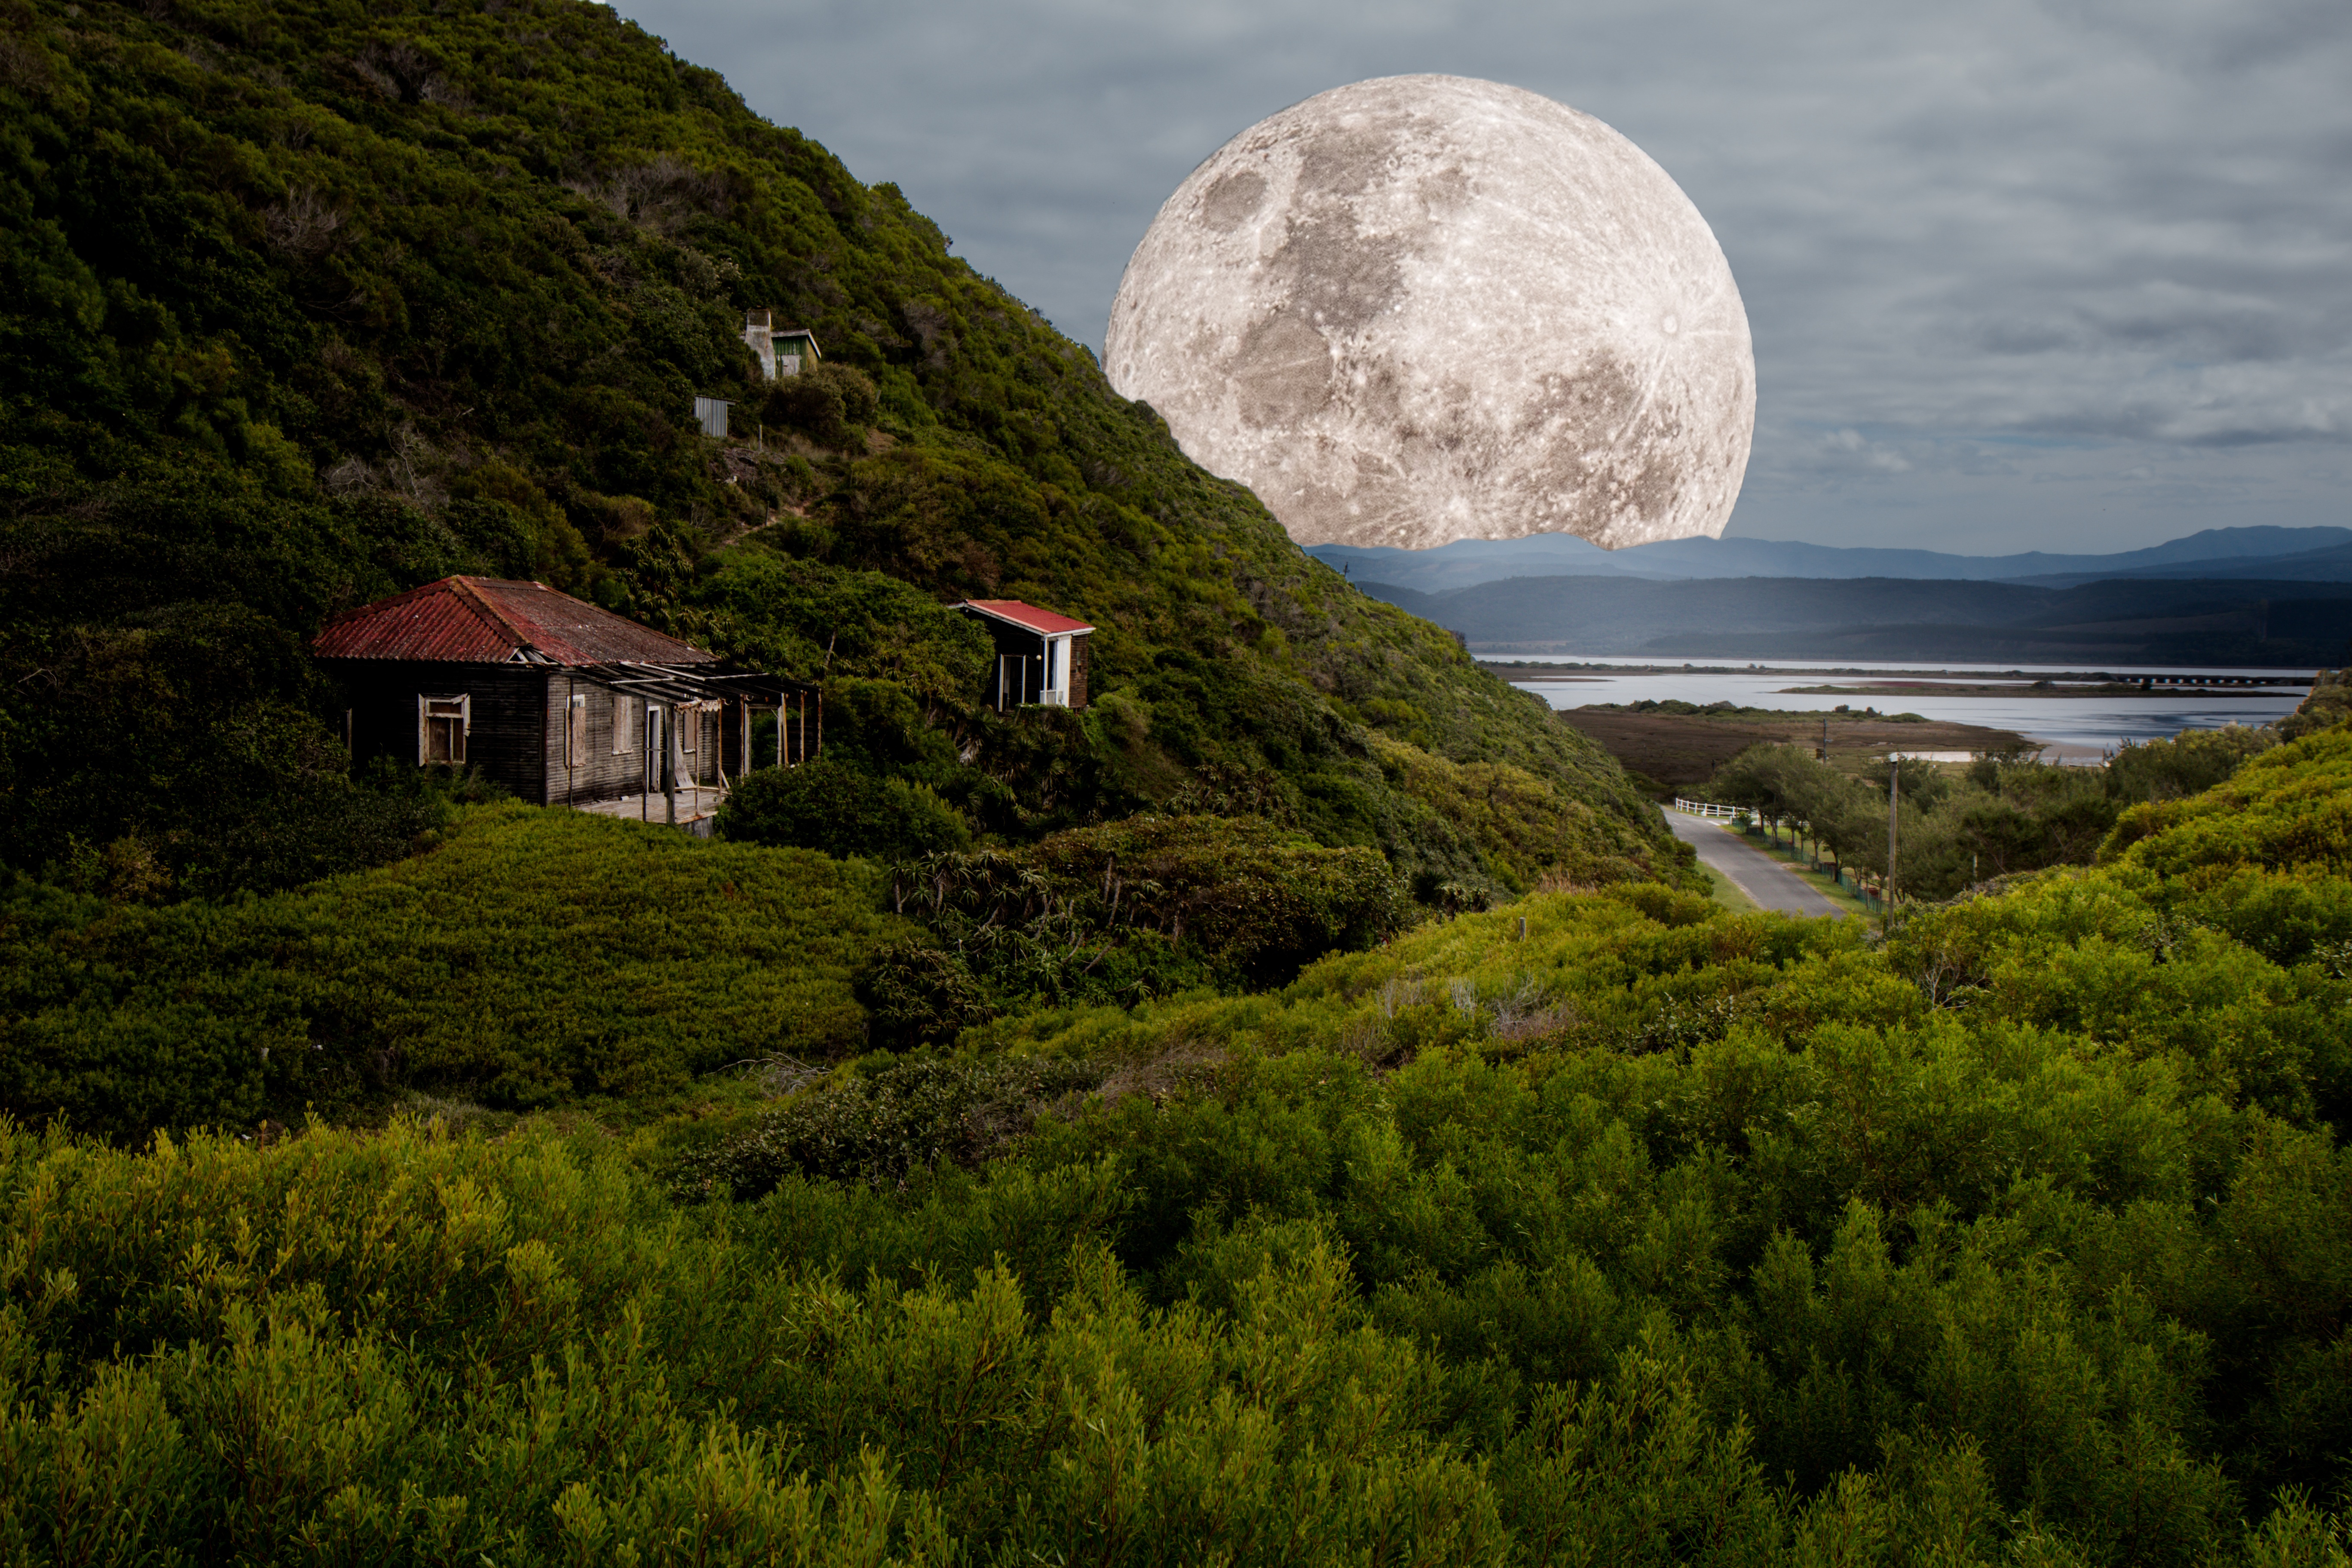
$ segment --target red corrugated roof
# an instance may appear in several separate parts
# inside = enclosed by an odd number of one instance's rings
[[[1076,632],[1090,632],[1095,628],[1088,624],[1018,601],[1005,600],[967,600],[955,607],[970,609],[1006,621],[1040,634],[1055,635]]]
[[[625,663],[672,665],[717,662],[715,656],[540,584],[454,575],[363,607],[334,620],[313,640],[312,652],[320,658],[473,663],[545,662],[562,666]]]

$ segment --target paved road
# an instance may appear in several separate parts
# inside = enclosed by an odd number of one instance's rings
[[[1714,822],[1668,809],[1664,814],[1675,837],[1693,846],[1701,861],[1733,883],[1759,907],[1808,916],[1829,915],[1843,918],[1845,911],[1780,863]]]

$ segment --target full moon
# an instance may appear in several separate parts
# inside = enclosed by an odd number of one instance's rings
[[[1727,260],[1701,214],[1656,163],[1601,121],[1528,91],[1477,79],[1423,75],[1373,79],[1324,92],[1252,126],[1200,165],[1165,203],[1129,263],[1108,324],[1105,367],[1115,390],[1160,412],[1187,455],[1216,474],[1249,484],[1297,542],[1427,548],[1454,540],[1569,531],[1608,548],[1721,531],[1741,486],[1752,437],[1756,384],[1748,321]]]

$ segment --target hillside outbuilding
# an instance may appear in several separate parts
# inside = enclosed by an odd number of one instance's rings
[[[805,368],[812,368],[822,359],[814,333],[807,329],[774,326],[772,310],[760,310],[748,311],[741,339],[761,363],[764,380],[798,374]]]
[[[983,696],[999,711],[1031,704],[1084,709],[1087,703],[1088,639],[1095,627],[1057,613],[1013,600],[968,600],[952,607],[977,619],[992,637],[996,655]]]
[[[406,766],[471,766],[524,800],[693,824],[709,816],[733,780],[757,765],[793,765],[815,754],[822,738],[822,700],[814,686],[728,668],[717,656],[541,584],[454,575],[367,605],[331,621],[312,642],[312,655],[346,694],[345,735],[356,763],[384,756]]]

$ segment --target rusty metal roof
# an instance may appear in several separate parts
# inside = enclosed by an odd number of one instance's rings
[[[604,664],[689,665],[718,662],[715,656],[535,582],[452,576],[362,607],[331,622],[313,641],[312,652],[320,658],[488,664],[529,662],[571,668]]]
[[[1018,601],[1003,600],[967,600],[953,607],[971,610],[1023,627],[1039,634],[1090,633],[1095,628],[1088,624]]]

